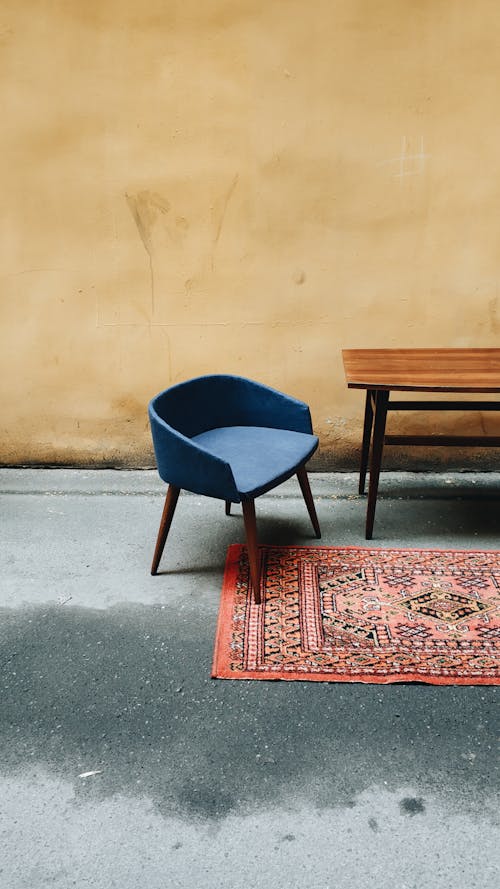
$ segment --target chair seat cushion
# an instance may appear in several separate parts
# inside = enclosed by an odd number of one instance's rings
[[[250,426],[231,426],[213,429],[193,437],[193,441],[229,464],[232,470],[238,492],[243,500],[252,499],[271,489],[293,475],[299,467],[305,463],[318,447],[318,439],[315,435],[285,430]]]

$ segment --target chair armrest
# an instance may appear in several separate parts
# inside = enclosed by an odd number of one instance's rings
[[[240,500],[231,468],[228,463],[211,454],[207,450],[168,425],[156,412],[151,403],[148,410],[155,453],[159,475],[165,482],[195,493],[235,502]]]

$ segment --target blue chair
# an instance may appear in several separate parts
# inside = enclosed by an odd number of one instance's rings
[[[306,404],[259,383],[234,375],[209,375],[186,381],[165,390],[153,398],[149,405],[149,416],[159,476],[169,485],[157,539],[151,572],[156,575],[181,489],[225,500],[226,514],[230,514],[231,503],[242,502],[251,580],[256,603],[260,603],[260,572],[254,500],[296,474],[317,538],[321,533],[305,467],[318,445],[318,438],[313,434],[309,409]]]

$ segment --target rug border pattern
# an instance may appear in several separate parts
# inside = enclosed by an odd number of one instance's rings
[[[246,658],[245,669],[233,671],[227,654],[231,647],[234,612],[232,592],[237,584],[239,576],[239,558],[246,549],[244,544],[233,544],[228,547],[217,626],[211,676],[215,678],[240,680],[303,681],[381,684],[416,682],[428,685],[454,686],[489,685],[500,685],[500,678],[488,676],[455,676],[451,677],[410,673],[383,675],[352,674],[328,672],[287,671],[282,673],[263,669],[258,671],[247,668],[250,658]],[[434,553],[482,555],[500,555],[500,550],[482,550],[396,547],[320,546],[295,545],[283,546],[262,545],[260,549],[270,551],[274,549],[313,550],[357,551],[376,556],[383,552],[398,553]],[[262,648],[264,642],[257,620],[247,627],[254,657]],[[304,632],[321,634],[322,630],[318,623],[316,615],[308,612],[308,618],[303,627]],[[307,595],[308,586],[314,582],[313,576],[307,577],[307,562],[301,562],[301,571],[306,573],[302,575],[301,596]],[[248,607],[243,618],[248,621]],[[308,602],[302,603],[308,608]],[[247,599],[250,594],[247,589]]]

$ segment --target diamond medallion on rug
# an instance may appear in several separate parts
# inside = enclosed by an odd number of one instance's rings
[[[311,547],[262,547],[262,604],[255,605],[249,584],[248,565],[245,546],[235,545],[229,548],[222,592],[212,676],[216,678],[305,680],[380,683],[415,681],[443,685],[500,684],[500,552],[491,552]]]

